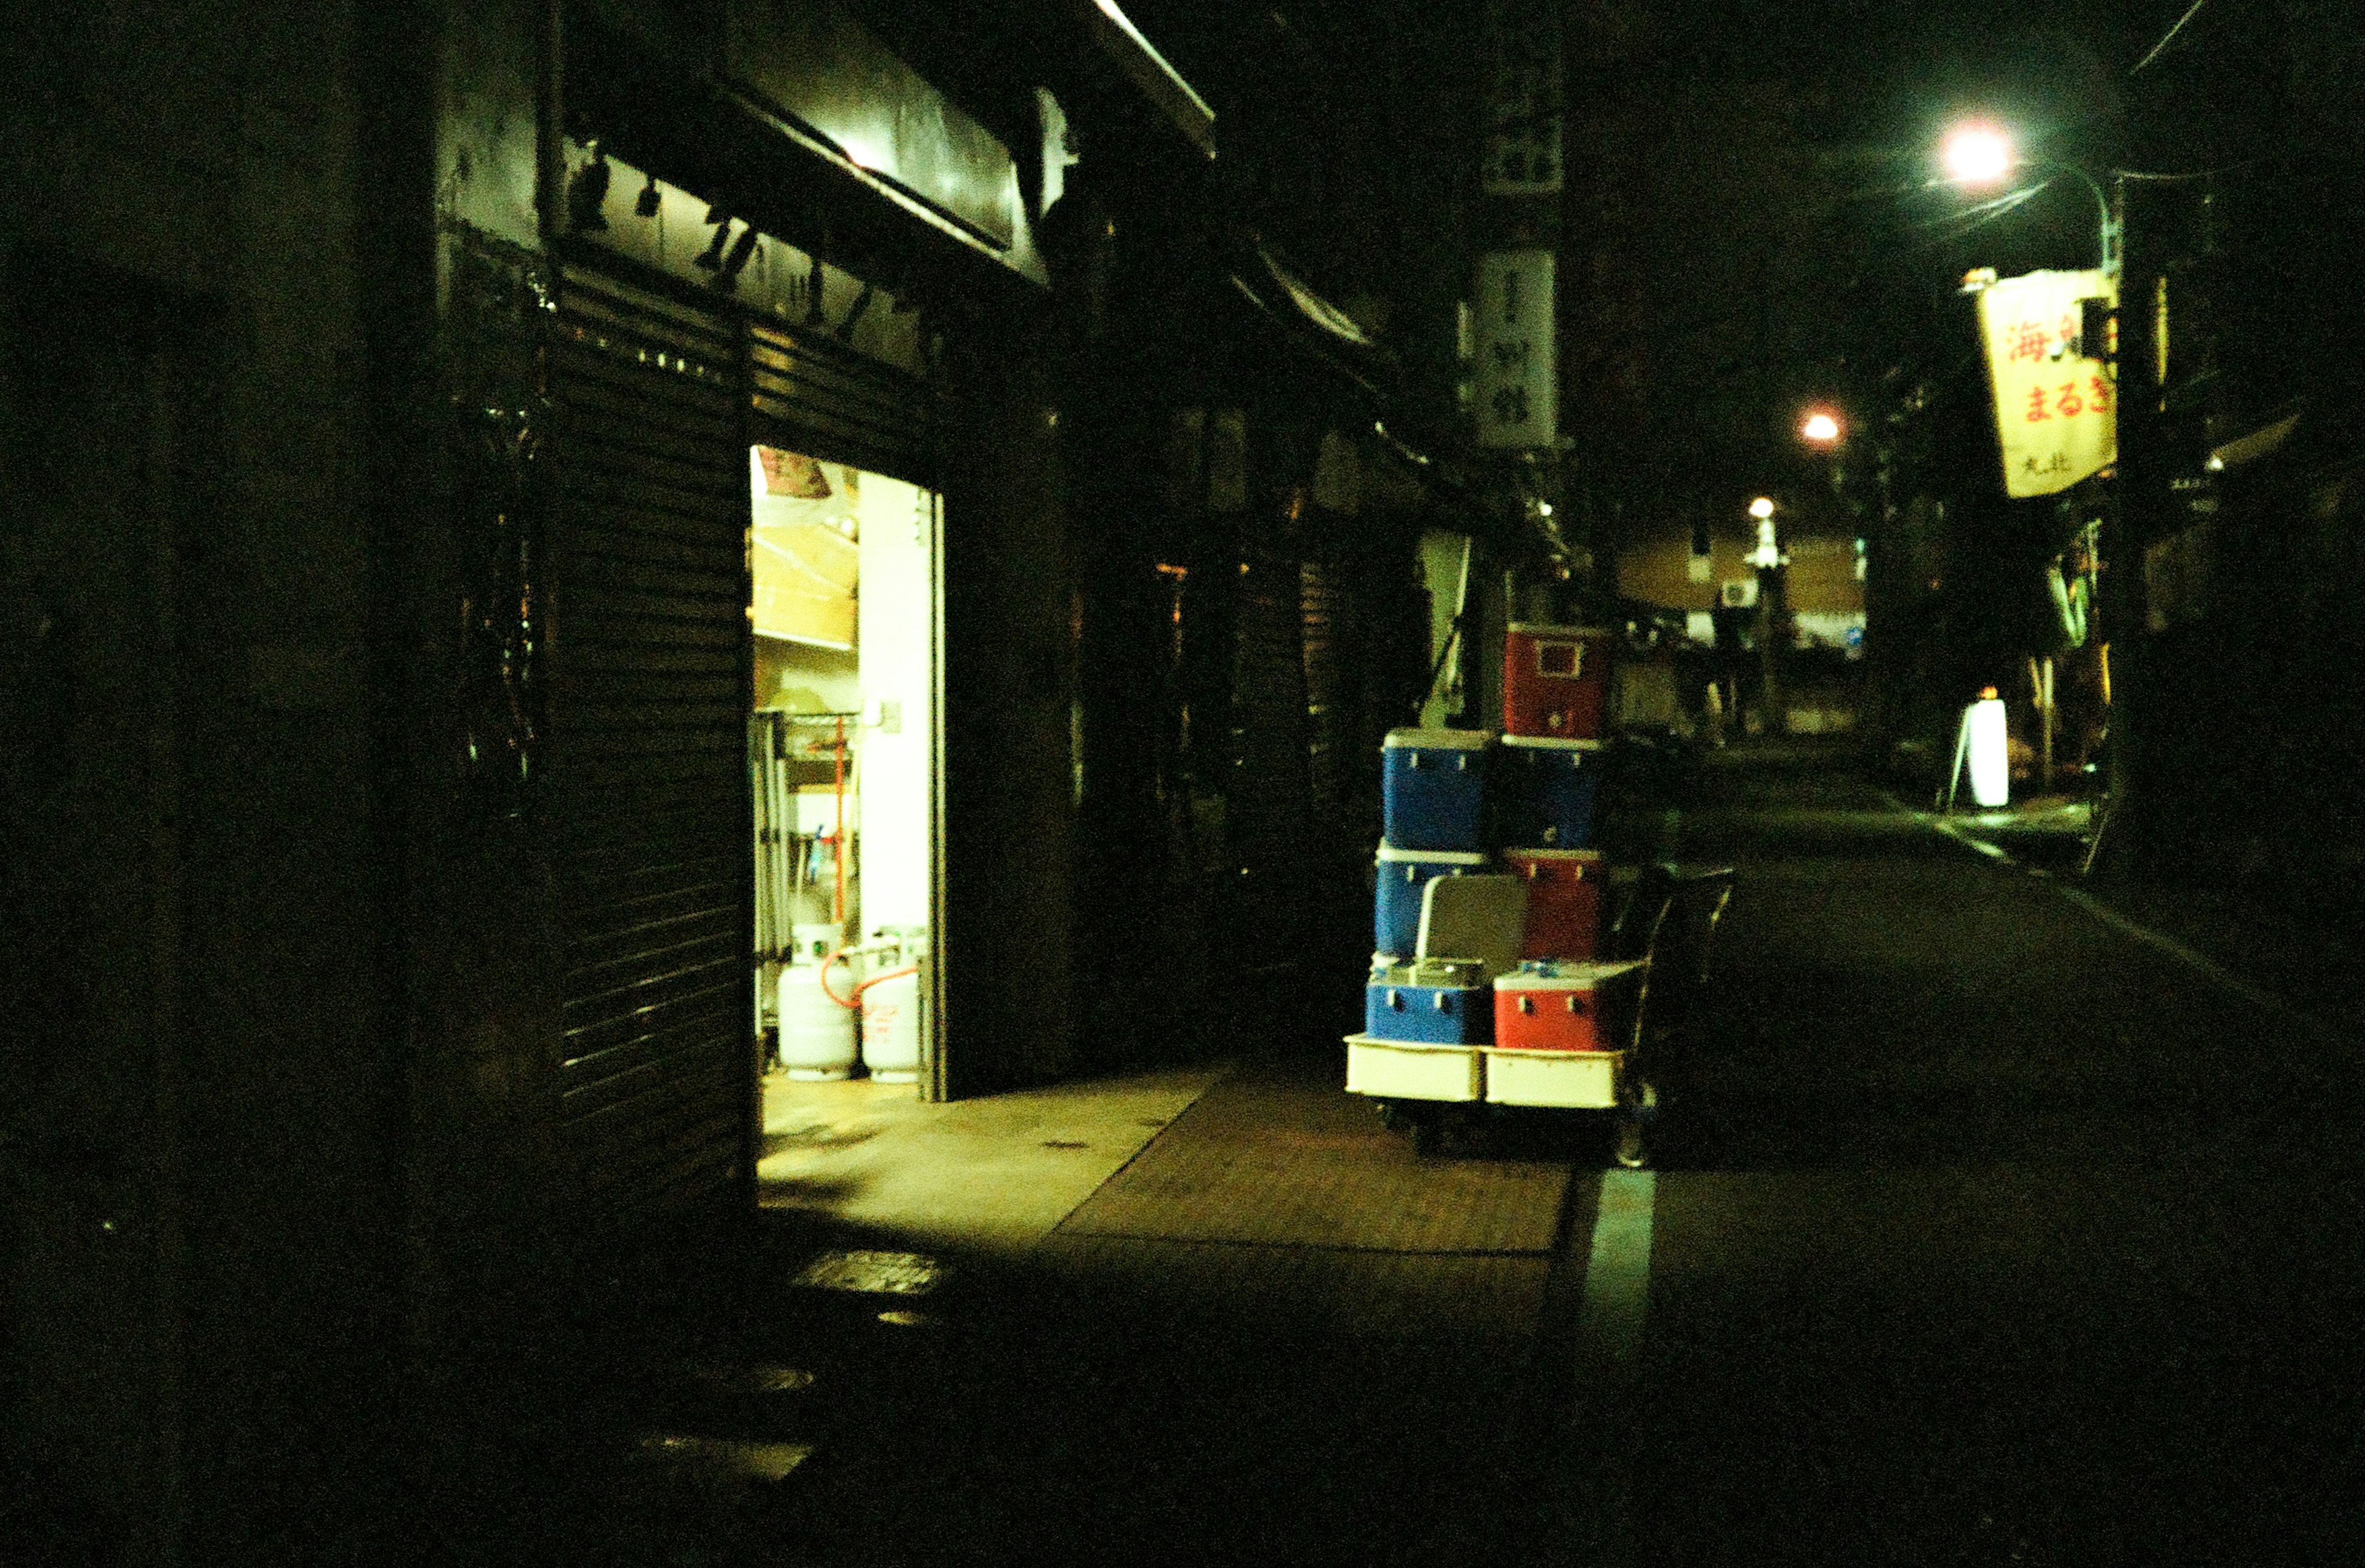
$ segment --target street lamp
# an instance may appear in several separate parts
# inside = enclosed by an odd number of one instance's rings
[[[1750,502],[1746,511],[1756,521],[1756,544],[1746,559],[1756,574],[1755,633],[1760,660],[1760,709],[1763,727],[1771,732],[1779,729],[1777,716],[1783,711],[1780,651],[1776,637],[1787,621],[1781,608],[1784,586],[1783,567],[1788,560],[1780,549],[1776,521],[1777,505],[1771,497],[1758,496]]]
[[[1827,446],[1836,442],[1841,434],[1841,427],[1835,417],[1826,410],[1814,409],[1807,415],[1800,426],[1800,435],[1803,440],[1820,446]]]
[[[1942,140],[1938,155],[1947,181],[1972,190],[2001,184],[2018,167],[2057,171],[2076,176],[2098,203],[2100,269],[2114,275],[2120,269],[2120,224],[2101,185],[2079,166],[2052,159],[2023,159],[2018,155],[2008,134],[2001,128],[1986,121],[1970,121],[1953,128]]]
[[[1967,186],[1976,187],[1999,184],[2010,174],[2013,160],[2010,139],[2001,129],[1985,122],[1969,122],[1953,129],[1942,142],[1941,160],[1951,180]]]
[[[1749,515],[1756,521],[1756,546],[1746,558],[1748,564],[1761,570],[1781,566],[1787,563],[1787,558],[1780,550],[1775,516],[1776,507],[1769,498],[1758,497],[1749,506]]]

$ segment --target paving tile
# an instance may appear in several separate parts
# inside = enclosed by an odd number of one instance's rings
[[[1229,1242],[1432,1253],[1544,1253],[1552,1248],[1569,1171],[1565,1164],[1500,1159],[1452,1159],[1417,1157],[1406,1139],[1381,1127],[1366,1102],[1345,1093],[1324,1066],[1295,1063],[1236,1075],[1213,1088],[1138,1158],[1061,1224],[1058,1234],[1177,1241]]]

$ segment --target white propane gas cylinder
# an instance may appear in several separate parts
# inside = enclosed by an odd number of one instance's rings
[[[2009,756],[2005,705],[1990,687],[1970,706],[1967,720],[1968,765],[1973,800],[1982,809],[2000,809],[2009,802]]]
[[[862,1059],[870,1078],[891,1083],[916,1081],[920,1062],[920,987],[914,961],[898,962],[883,972],[890,976],[869,986],[863,993]],[[914,972],[894,973],[907,968]]]
[[[835,923],[797,923],[792,927],[792,962],[803,965],[816,965],[840,944],[842,927]],[[846,988],[840,983],[841,993]]]
[[[856,1011],[835,1001],[823,990],[819,965],[792,965],[781,970],[778,1003],[781,1063],[790,1079],[801,1081],[843,1080],[851,1076],[858,1059]],[[850,965],[840,964],[830,978],[840,995],[849,994],[858,980],[858,973]]]

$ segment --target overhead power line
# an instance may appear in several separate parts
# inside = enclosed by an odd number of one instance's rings
[[[2130,69],[2129,75],[2139,73],[2162,52],[2201,9],[2207,4],[2207,0],[2194,0],[2191,5],[2167,33]]]

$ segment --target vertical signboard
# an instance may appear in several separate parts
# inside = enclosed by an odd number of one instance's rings
[[[1559,7],[1546,0],[1488,0],[1484,12],[1485,142],[1482,188],[1489,196],[1552,196],[1562,190],[1562,95]]]
[[[2012,498],[2055,494],[2109,465],[2115,458],[2115,386],[2110,369],[2097,354],[2102,346],[2080,342],[2080,300],[2092,297],[2116,298],[2116,278],[2100,270],[2041,271],[1991,284],[1979,295],[1978,318],[1994,393],[2006,491]]]
[[[1557,439],[1554,252],[1540,248],[1491,252],[1481,258],[1476,291],[1477,364],[1475,408],[1479,445],[1500,448],[1552,446]]]

